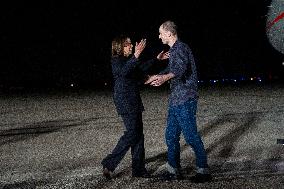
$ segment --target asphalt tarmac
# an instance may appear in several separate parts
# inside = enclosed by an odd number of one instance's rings
[[[1,94],[0,101],[0,188],[38,188],[42,189],[69,188],[157,188],[276,188],[284,188],[284,146],[279,141],[284,138],[284,87],[279,85],[249,86],[205,87],[200,88],[197,118],[198,127],[208,154],[208,159],[213,178],[211,182],[199,184],[191,183],[189,177],[195,174],[195,156],[190,146],[186,145],[183,138],[181,138],[181,161],[184,180],[164,181],[157,176],[163,169],[167,153],[164,139],[167,111],[167,89],[159,89],[155,88],[143,89],[141,93],[145,108],[143,115],[147,169],[152,173],[153,178],[131,178],[131,158],[129,152],[115,171],[115,178],[107,181],[102,175],[102,168],[100,163],[103,157],[110,153],[123,131],[122,119],[117,114],[112,99],[111,90],[75,90],[62,92],[58,91],[39,92],[20,92],[5,94]]]

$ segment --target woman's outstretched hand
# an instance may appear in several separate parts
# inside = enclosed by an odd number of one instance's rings
[[[140,39],[142,40],[138,43],[137,41],[135,45],[135,50],[134,55],[137,59],[145,48],[146,46],[146,39]]]

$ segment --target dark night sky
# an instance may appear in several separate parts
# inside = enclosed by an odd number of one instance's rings
[[[35,2],[20,1],[1,5],[1,26],[0,35],[1,45],[0,60],[1,64],[0,75],[0,85],[25,85],[29,84],[36,85],[63,85],[69,82],[76,82],[82,85],[91,85],[95,83],[112,79],[109,65],[111,40],[116,34],[128,32],[134,42],[143,37],[147,37],[147,48],[144,54],[144,58],[153,57],[161,50],[166,48],[158,38],[158,27],[164,21],[170,19],[176,22],[179,28],[179,37],[190,45],[194,53],[200,78],[243,76],[263,76],[267,77],[269,73],[278,77],[283,75],[283,55],[275,50],[268,42],[265,33],[266,15],[270,1],[266,0],[214,1],[206,1],[194,0],[181,3],[156,1],[154,5],[140,1],[128,3],[121,1],[112,2],[108,1],[102,2],[86,0],[82,1],[70,1],[63,2],[46,0]]]

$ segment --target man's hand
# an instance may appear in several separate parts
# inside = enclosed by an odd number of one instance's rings
[[[158,77],[158,75],[151,75],[153,76],[149,76],[148,79],[143,83],[145,84],[149,84],[156,80]]]
[[[157,75],[150,76],[144,84],[149,84],[153,86],[159,86],[166,82],[167,81],[173,78],[174,76],[174,74],[172,73],[167,73],[169,74]]]
[[[159,60],[163,60],[168,59],[170,55],[169,51],[165,52],[164,51],[160,52],[157,56],[158,61]]]
[[[167,81],[167,80],[165,76],[166,75],[157,75],[154,79],[150,84],[150,85],[155,86],[159,86],[163,84],[163,83]]]

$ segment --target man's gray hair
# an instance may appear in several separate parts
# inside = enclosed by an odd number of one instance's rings
[[[164,30],[167,31],[171,32],[173,35],[177,35],[177,28],[176,24],[172,21],[168,20],[169,21],[166,21],[161,25]]]

